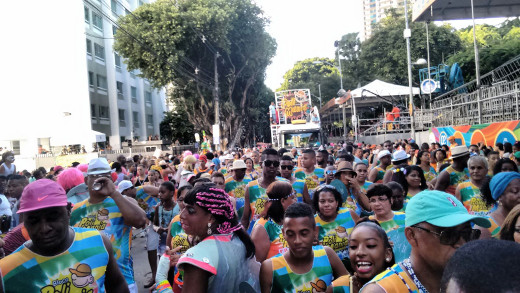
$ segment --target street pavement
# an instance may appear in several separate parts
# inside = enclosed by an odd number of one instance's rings
[[[145,232],[140,233],[141,229],[134,229],[133,232],[133,236],[137,238],[132,240],[132,244],[131,253],[133,260],[134,276],[137,286],[139,293],[149,293],[151,289],[146,289],[143,287],[148,281],[151,277],[151,271],[148,260],[147,251],[145,248],[146,242]]]

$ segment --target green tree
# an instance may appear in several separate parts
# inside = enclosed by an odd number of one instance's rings
[[[387,12],[388,16],[375,26],[374,32],[372,36],[361,44],[360,63],[361,68],[367,75],[366,80],[380,79],[384,81],[401,85],[408,85],[406,41],[403,37],[403,31],[405,28],[404,14],[400,13],[396,9],[391,9]],[[460,39],[455,32],[455,29],[448,25],[439,26],[429,23],[430,56],[431,64],[433,66],[442,63],[444,57],[452,54],[460,50],[462,46]],[[411,43],[411,58],[413,62],[419,58],[426,58],[427,54],[426,34],[425,23],[410,23],[412,34],[410,41]],[[415,67],[413,73],[416,85],[418,83],[418,69]]]
[[[265,69],[270,63],[276,49],[276,41],[264,30],[268,22],[259,7],[247,0],[176,0],[159,0],[153,3],[141,6],[131,14],[121,18],[118,23],[121,28],[116,35],[114,49],[124,58],[129,70],[139,69],[142,76],[150,80],[157,87],[171,85],[170,98],[175,105],[186,112],[188,121],[194,125],[196,131],[203,130],[210,134],[214,123],[214,84],[215,58],[217,56],[218,89],[220,104],[221,137],[228,140],[230,146],[244,142],[243,132],[248,126],[260,123],[252,118],[269,120],[267,115],[260,117],[249,115],[249,107],[263,90]]]
[[[327,58],[314,57],[297,62],[290,70],[285,73],[283,83],[277,91],[293,89],[310,89],[312,97],[312,101],[313,105],[319,105],[319,87],[321,87],[322,105],[335,96],[340,87],[339,72],[337,68],[334,64],[335,60]]]
[[[493,27],[486,25],[476,25],[476,36],[479,49],[480,65],[480,73],[483,75],[491,71],[502,64],[520,54],[520,20],[518,18],[511,20],[507,20],[498,27]],[[469,28],[462,29],[459,33],[464,41],[465,45],[463,49],[449,57],[448,64],[459,63],[466,83],[476,78],[475,65],[475,54],[473,46],[473,30],[470,26]]]
[[[339,51],[341,58],[342,72],[344,87],[346,89],[353,89],[357,88],[359,84],[365,84],[371,81],[367,77],[366,73],[361,66],[360,62],[361,46],[361,42],[358,36],[358,33],[351,33],[343,35],[339,43]]]
[[[171,111],[165,112],[163,120],[160,124],[160,131],[162,137],[168,139],[174,143],[177,139],[182,144],[189,144],[194,141],[194,128],[192,124],[186,121],[187,114],[182,109],[177,111]]]

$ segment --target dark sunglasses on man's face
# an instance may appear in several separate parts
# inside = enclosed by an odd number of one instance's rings
[[[280,162],[278,161],[265,160],[264,162],[264,166],[267,167],[275,166],[274,167],[276,168],[280,166]]]
[[[284,170],[293,170],[294,166],[292,165],[281,165],[281,169]]]
[[[446,245],[453,246],[459,241],[461,237],[467,242],[479,239],[481,231],[477,229],[470,229],[458,230],[450,228],[437,232],[427,229],[423,227],[414,225],[413,228],[417,228],[426,232],[431,233],[435,235],[439,238],[441,244]]]

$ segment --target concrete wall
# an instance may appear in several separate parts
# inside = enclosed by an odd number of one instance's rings
[[[394,141],[398,139],[410,139],[411,135],[408,131],[407,133],[401,133],[385,134],[374,136],[360,136],[358,141],[363,141],[370,144],[380,144],[387,140]],[[421,132],[416,132],[416,143],[419,145],[423,143],[430,143],[436,141],[430,137],[431,131],[423,131]]]

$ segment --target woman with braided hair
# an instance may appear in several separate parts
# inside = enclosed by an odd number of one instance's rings
[[[202,184],[188,192],[184,199],[185,206],[180,215],[182,229],[189,235],[193,236],[197,244],[189,249],[176,261],[176,255],[163,255],[160,261],[156,279],[158,293],[171,292],[171,287],[166,278],[171,262],[176,263],[179,270],[183,271],[183,292],[239,292],[239,286],[249,285],[259,290],[258,277],[259,264],[254,260],[255,246],[238,220],[229,197],[223,190],[215,188],[214,185]]]

